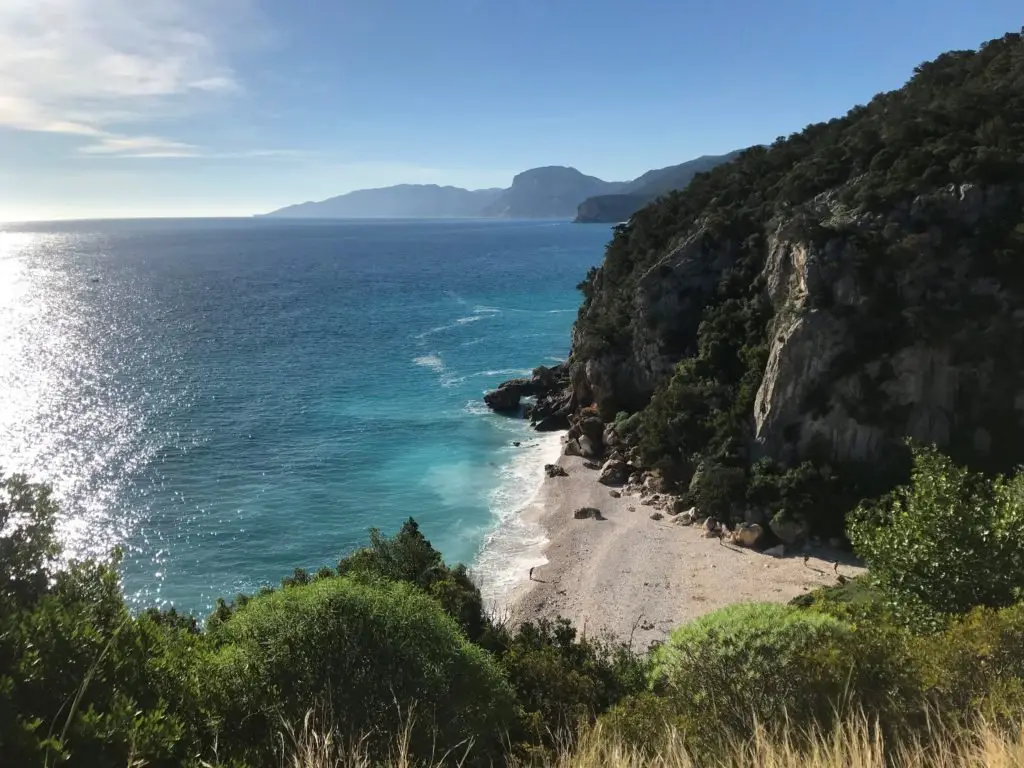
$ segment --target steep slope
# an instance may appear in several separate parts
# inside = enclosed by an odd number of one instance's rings
[[[593,403],[607,422],[623,411],[616,431],[630,446],[634,462],[660,469],[670,482],[719,518],[768,522],[783,541],[798,540],[810,527],[839,532],[850,502],[884,488],[899,476],[906,437],[937,444],[971,467],[1001,471],[1024,459],[1024,97],[1024,41],[1014,33],[974,51],[951,52],[917,68],[910,83],[838,118],[744,154],[635,214],[628,224],[617,227],[602,264],[581,283],[585,299],[573,331],[571,403],[577,408]]]
[[[632,214],[658,197],[671,191],[685,188],[696,174],[707,172],[721,164],[732,160],[739,156],[739,150],[721,156],[705,156],[677,165],[649,171],[631,182],[627,183],[619,194],[597,196],[583,201],[577,210],[576,223],[613,223],[627,220]]]
[[[479,216],[482,209],[496,199],[503,190],[491,189],[472,191],[450,186],[424,185],[399,185],[390,187],[356,191],[319,202],[308,202],[291,206],[266,214],[271,217],[306,218],[465,218]]]
[[[511,187],[503,192],[497,199],[483,210],[483,215],[510,218],[572,218],[581,202],[591,196],[616,192],[623,187],[622,183],[604,181],[595,177],[584,175],[573,167],[551,166],[529,170],[515,176]]]

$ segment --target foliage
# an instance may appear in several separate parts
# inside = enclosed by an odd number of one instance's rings
[[[509,637],[500,662],[514,689],[523,712],[520,740],[526,743],[552,747],[572,738],[580,724],[591,721],[628,694],[640,691],[646,686],[646,662],[625,645],[579,637],[577,632],[567,620],[550,621],[542,619],[536,622],[525,622]]]
[[[864,558],[875,581],[899,603],[918,604],[937,613],[962,612],[979,605],[1006,606],[1019,599],[1024,588],[1024,473],[990,479],[957,466],[933,447],[915,448],[912,484],[898,488],[880,503],[861,505],[849,522],[849,534],[857,552]]]
[[[51,568],[60,550],[54,535],[55,504],[47,487],[30,483],[24,475],[3,476],[0,472],[0,601],[0,610],[12,610],[16,607],[31,604],[46,592]]]
[[[478,588],[472,582],[464,565],[460,564],[451,569],[445,564],[441,555],[422,534],[416,521],[410,517],[395,536],[388,538],[375,529],[370,530],[370,546],[360,550],[342,560],[336,569],[339,575],[365,576],[410,583],[437,599],[447,613],[454,618],[471,641],[490,645],[494,641],[490,636],[492,629],[485,612],[482,597]]]
[[[933,711],[948,720],[958,720],[971,713],[981,712],[991,723],[1014,727],[1024,709],[1024,605],[1018,604],[1001,610],[977,608],[962,616],[955,617],[942,632],[917,637],[912,640],[913,655],[923,689],[934,703]]]
[[[195,705],[204,655],[197,637],[170,623],[160,623],[159,613],[134,619],[123,605],[116,561],[72,563],[58,571],[52,565],[60,550],[53,535],[56,508],[47,489],[15,476],[0,479],[0,488],[12,503],[1,515],[17,509],[17,515],[8,517],[32,528],[0,527],[0,541],[5,577],[0,587],[0,738],[0,753],[15,766],[38,766],[70,761],[75,765],[122,767],[141,759],[153,766],[180,765],[197,751],[202,723]]]
[[[216,707],[221,714],[222,744],[241,756],[266,753],[267,739],[280,719],[299,720],[312,702],[320,702],[333,714],[336,728],[348,738],[368,737],[384,749],[409,715],[415,718],[411,749],[422,757],[463,746],[476,739],[474,754],[481,758],[499,745],[500,736],[513,725],[513,695],[492,657],[468,642],[434,600],[406,583],[369,584],[342,577],[293,586],[253,598],[216,629],[214,639],[220,646],[213,665],[214,688],[226,696]]]
[[[848,353],[833,361],[801,408],[816,412],[834,407],[831,384],[845,376],[861,376],[863,399],[841,405],[863,424],[877,426],[897,438],[906,427],[907,415],[881,397],[886,371],[866,377],[863,366],[913,342],[947,346],[968,360],[997,360],[999,382],[1017,381],[1024,369],[1019,330],[1011,320],[1013,307],[1024,305],[1024,282],[1017,264],[1024,249],[1024,45],[1020,34],[1009,34],[974,51],[953,51],[919,67],[904,88],[878,96],[841,117],[741,153],[737,159],[695,177],[686,189],[665,195],[616,228],[602,264],[580,284],[585,298],[577,320],[574,354],[579,360],[631,361],[637,323],[650,314],[638,306],[640,279],[684,256],[699,264],[706,286],[686,290],[684,318],[660,334],[661,351],[679,362],[650,396],[624,388],[602,392],[601,412],[640,412],[636,441],[648,466],[666,458],[693,466],[701,462],[745,469],[750,480],[755,396],[765,371],[772,334],[786,322],[786,306],[767,306],[763,276],[772,242],[780,236],[803,243],[815,254],[849,253],[859,299],[856,307],[832,308],[836,298],[829,280],[808,289],[808,309],[855,313]],[[969,416],[969,428],[951,436],[949,450],[975,468],[1024,461],[1024,441],[1013,409],[985,407]],[[816,463],[834,475],[844,493],[816,509],[796,513],[831,533],[839,529],[852,501],[900,481]],[[795,423],[789,449],[774,452],[789,470],[809,458]],[[953,207],[967,212],[971,200],[983,199],[987,217],[954,216]],[[982,391],[971,398],[983,403],[1012,402],[1012,395]],[[981,426],[992,440],[989,452],[974,448],[974,427]],[[1010,298],[1004,302],[975,287],[995,284]]]
[[[654,651],[651,681],[653,690],[670,698],[682,722],[694,732],[694,738],[718,738],[750,732],[756,722],[777,724],[785,720],[798,726],[829,723],[839,706],[858,703],[858,692],[871,689],[861,677],[869,674],[874,685],[884,664],[861,665],[855,627],[830,615],[775,604],[739,604],[720,610],[674,630],[667,643]],[[715,723],[715,733],[709,733],[702,723]]]

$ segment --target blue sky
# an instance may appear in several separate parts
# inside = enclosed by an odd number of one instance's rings
[[[0,220],[161,215],[243,215],[356,189],[406,182],[505,187],[515,172],[540,165],[563,164],[611,180],[632,178],[649,169],[769,140],[838,114],[906,81],[915,65],[948,49],[972,47],[1024,25],[1021,0],[775,0],[629,0],[59,0],[1,0],[0,5]]]

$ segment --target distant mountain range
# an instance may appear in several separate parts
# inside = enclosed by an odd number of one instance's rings
[[[626,185],[616,193],[591,197],[583,201],[578,207],[575,221],[583,223],[605,222],[610,223],[624,221],[641,208],[670,191],[685,188],[697,173],[706,172],[723,163],[730,161],[740,154],[739,150],[721,156],[702,156],[675,166],[649,171]]]
[[[591,222],[618,221],[627,218],[644,205],[667,191],[686,186],[694,175],[732,158],[736,153],[722,156],[705,156],[680,165],[649,171],[631,182],[610,182],[586,175],[571,167],[553,166],[531,169],[516,175],[508,189],[470,190],[449,186],[403,184],[386,188],[359,190],[318,202],[307,202],[286,207],[264,215],[279,218],[552,218]]]

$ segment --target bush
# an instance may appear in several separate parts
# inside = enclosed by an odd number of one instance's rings
[[[899,487],[878,504],[860,506],[852,516],[847,530],[857,552],[865,561],[873,578],[895,601],[942,613],[963,612],[981,604],[994,607],[1008,606],[1020,598],[1024,583],[1024,476],[1019,471],[1014,477],[989,479],[959,467],[934,448],[916,448],[911,485]]]
[[[571,740],[581,723],[592,721],[627,695],[641,691],[646,687],[646,662],[625,646],[581,638],[566,619],[554,621],[525,622],[509,639],[500,660],[523,711],[519,740],[549,748],[563,746],[566,739]]]
[[[513,726],[513,693],[490,655],[468,642],[436,602],[408,584],[366,584],[347,578],[322,579],[254,597],[217,628],[215,638],[221,646],[215,660],[215,703],[222,716],[222,744],[242,759],[266,754],[269,738],[283,721],[300,722],[305,712],[318,702],[331,714],[340,735],[355,739],[371,733],[366,744],[372,749],[388,750],[409,714],[415,717],[411,749],[421,757],[463,746],[476,738],[473,754],[478,758],[493,757],[503,735]]]
[[[915,661],[920,671],[923,686],[934,706],[934,711],[946,718],[968,718],[980,712],[989,721],[1016,728],[1024,708],[1024,603],[1000,610],[979,608],[952,620],[943,632],[916,638],[913,643]]]
[[[470,640],[489,647],[493,646],[492,627],[485,613],[481,594],[478,588],[471,580],[465,567],[460,564],[450,569],[444,562],[442,556],[421,533],[417,522],[410,517],[394,537],[383,536],[376,528],[370,531],[370,546],[359,550],[339,562],[337,574],[410,583],[434,597],[449,615],[455,619]]]
[[[124,607],[116,561],[71,563],[62,571],[52,569],[59,550],[53,535],[56,509],[47,489],[16,476],[0,480],[0,688],[0,753],[9,764],[23,767],[53,765],[67,760],[77,766],[120,768],[143,761],[153,767],[182,765],[200,753],[202,721],[197,705],[203,655],[201,639],[173,622],[161,622],[162,613],[134,619]]]
[[[662,743],[675,724],[677,719],[670,700],[649,692],[644,692],[628,697],[614,707],[600,719],[600,724],[612,738],[618,739],[631,748],[637,750],[646,757]]]
[[[828,723],[848,689],[848,682],[856,670],[855,634],[853,627],[831,616],[777,604],[739,604],[718,611],[673,631],[666,644],[654,651],[651,678],[652,689],[670,699],[682,720],[697,737],[725,738],[748,733],[756,721],[766,725],[787,720],[799,727],[811,723]]]

